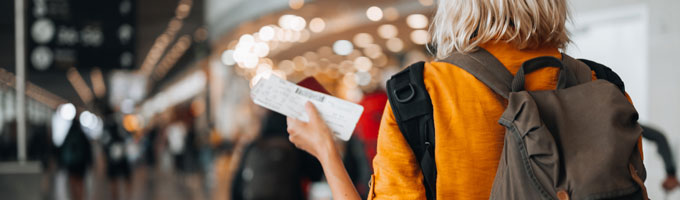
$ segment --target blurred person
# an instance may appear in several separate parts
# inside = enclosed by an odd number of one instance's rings
[[[168,142],[170,150],[173,156],[175,169],[177,170],[182,186],[187,190],[185,199],[203,199],[203,192],[202,169],[199,157],[199,144],[197,140],[197,132],[194,127],[194,120],[189,109],[182,107],[178,107],[175,113],[176,115],[176,121],[169,126],[167,132]]]
[[[16,136],[17,130],[17,123],[15,119],[11,120],[4,125],[3,129],[1,129],[2,133],[0,133],[0,161],[15,161],[17,158],[17,146],[16,142],[17,140]],[[6,122],[0,122],[1,124]]]
[[[116,115],[112,110],[107,110],[103,116],[104,126],[102,140],[106,164],[106,174],[112,199],[117,200],[121,197],[124,199],[130,199],[132,187],[131,178],[132,170],[129,162],[128,161],[128,155],[126,152],[126,145],[131,136],[116,120]],[[121,193],[119,187],[119,180],[121,180],[126,192]]]
[[[88,169],[93,164],[93,156],[91,143],[81,128],[79,120],[73,120],[70,128],[63,143],[59,149],[59,162],[61,166],[67,170],[70,195],[71,199],[76,200],[83,200],[85,196],[85,190],[84,179],[87,173]],[[73,119],[78,119],[78,114],[77,116]]]
[[[424,83],[431,97],[437,141],[435,149],[437,177],[435,197],[441,199],[489,199],[504,144],[505,128],[497,123],[506,106],[504,99],[465,70],[447,62],[432,61],[424,64]],[[516,73],[525,61],[542,56],[562,58],[560,51],[570,41],[565,25],[568,15],[566,0],[525,0],[491,1],[439,0],[431,29],[437,58],[444,59],[456,53],[466,54],[483,50],[489,52],[512,74]],[[385,107],[378,136],[377,153],[373,161],[374,174],[372,178],[368,199],[426,199],[428,194],[419,163],[401,131],[393,113],[392,107],[388,103]],[[289,140],[297,146],[315,156],[321,163],[335,199],[360,199],[345,169],[330,130],[321,118],[313,104],[307,103],[305,108],[310,117],[309,123],[288,117]],[[525,83],[529,91],[555,89],[559,68],[543,68],[528,75]]]
[[[260,136],[247,146],[245,147],[241,161],[233,179],[231,200],[247,200],[270,199],[292,200],[307,199],[307,189],[311,182],[320,181],[322,170],[318,162],[308,154],[303,151],[296,149],[291,143],[287,141],[286,120],[285,116],[274,112],[269,112],[263,122]]]
[[[41,193],[44,198],[50,197],[50,189],[52,186],[51,181],[54,174],[54,164],[53,160],[55,152],[54,150],[55,148],[54,143],[51,142],[51,135],[50,128],[47,123],[42,123],[38,124],[35,124],[29,127],[30,132],[29,136],[28,149],[28,160],[36,160],[40,161],[43,170],[43,174],[41,184]]]
[[[662,157],[664,163],[666,174],[666,178],[662,184],[662,188],[667,192],[671,191],[680,186],[680,183],[677,178],[676,173],[676,166],[671,149],[667,140],[663,133],[658,130],[653,128],[646,125],[640,125],[643,129],[643,138],[653,141],[657,146],[657,150],[658,154]]]

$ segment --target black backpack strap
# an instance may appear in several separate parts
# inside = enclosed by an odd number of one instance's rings
[[[389,101],[395,118],[401,132],[411,148],[414,154],[416,159],[419,163],[424,177],[424,184],[426,191],[427,199],[436,199],[436,180],[437,174],[434,151],[435,143],[435,135],[433,119],[433,110],[430,97],[425,87],[423,76],[424,62],[418,62],[393,76],[387,83],[387,92]]]
[[[596,62],[590,60],[584,59],[577,59],[580,61],[586,64],[591,70],[595,72],[597,78],[606,80],[617,86],[622,92],[625,92],[625,87],[624,83],[620,77],[613,70],[606,66]]]
[[[509,94],[511,91],[511,85],[514,77],[497,58],[483,48],[478,48],[478,50],[474,52],[466,54],[456,53],[442,61],[451,63],[473,75],[475,77],[482,82],[493,91],[507,99]]]

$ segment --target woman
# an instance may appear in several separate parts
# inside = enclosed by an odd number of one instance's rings
[[[425,64],[424,79],[434,107],[434,118],[437,143],[435,149],[438,176],[436,188],[436,199],[488,199],[496,172],[503,145],[504,129],[497,121],[504,110],[507,102],[466,71],[449,63],[434,61]],[[431,29],[438,59],[444,59],[455,52],[468,53],[483,48],[492,54],[514,75],[524,61],[541,56],[562,57],[559,49],[563,49],[570,40],[565,25],[568,14],[566,0],[440,0]],[[374,173],[368,199],[427,199],[419,166],[410,148],[399,129],[389,104],[385,107],[378,138],[377,155],[373,161]],[[307,123],[288,118],[289,139],[298,147],[312,154],[321,162],[333,193],[334,199],[360,199],[345,171],[329,130],[320,118],[313,105],[309,104],[305,106],[312,119]],[[548,90],[556,87],[558,68],[543,68],[526,76],[526,90]]]

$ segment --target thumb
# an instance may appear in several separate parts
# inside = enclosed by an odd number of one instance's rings
[[[319,122],[323,123],[323,121],[316,108],[312,103],[308,101],[305,105],[306,111],[309,116],[310,120],[310,122]]]

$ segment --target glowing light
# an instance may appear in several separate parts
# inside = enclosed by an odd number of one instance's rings
[[[291,25],[291,29],[296,31],[300,31],[304,29],[306,26],[306,20],[304,18],[300,17],[295,17],[294,20]]]
[[[141,124],[140,120],[136,115],[128,114],[129,115],[125,115],[123,119],[123,127],[129,132],[134,132],[138,130],[140,128]]]
[[[369,58],[361,56],[362,57],[357,57],[354,61],[354,65],[357,70],[361,72],[366,72],[370,70],[372,66],[372,62]]]
[[[96,124],[97,118],[95,115],[88,111],[83,111],[79,117],[79,121],[81,125],[87,128],[93,129]]]
[[[387,40],[386,45],[386,47],[389,51],[394,52],[399,52],[403,50],[403,46],[404,46],[403,42],[401,39],[394,37],[396,38],[391,38]]]
[[[304,4],[304,0],[289,0],[289,4],[290,8],[296,10],[302,8]]]
[[[257,56],[252,54],[246,54],[244,57],[243,66],[244,68],[248,68],[251,69],[256,67],[257,65],[259,60]]]
[[[366,14],[369,20],[373,21],[377,21],[381,20],[383,16],[383,12],[382,11],[379,7],[373,6],[369,8],[368,8],[366,12]]]
[[[345,86],[350,87],[355,87],[357,85],[356,80],[353,73],[348,73],[344,75],[342,81]]]
[[[314,63],[310,63],[306,69],[303,72],[305,76],[313,76],[319,71],[319,67],[318,64]]]
[[[288,60],[284,60],[280,62],[278,66],[278,69],[284,72],[286,73],[284,74],[293,74],[291,73],[295,72],[295,65],[292,61]]]
[[[250,46],[255,42],[255,38],[251,35],[249,34],[245,34],[240,37],[239,42],[237,46],[238,47],[239,45]]]
[[[301,31],[293,31],[292,38],[291,37],[291,42],[295,42],[297,41],[299,42],[301,38]]]
[[[285,35],[285,30],[281,28],[276,28],[275,33],[276,31],[275,36],[275,38],[273,39],[280,41],[284,41]]]
[[[76,113],[76,109],[74,105],[70,103],[65,103],[67,104],[62,104],[62,105],[58,107],[58,111],[59,115],[62,119],[69,120],[73,120],[75,117]]]
[[[435,0],[418,0],[421,5],[425,6],[429,6],[433,5],[434,1]]]
[[[361,86],[365,86],[369,84],[372,78],[370,73],[366,72],[358,72],[354,75],[355,81],[356,83]]]
[[[352,72],[354,68],[353,66],[353,62],[348,60],[344,60],[346,61],[342,61],[338,67],[339,72],[345,74]]]
[[[237,48],[233,53],[233,58],[234,62],[239,63],[244,61],[243,57],[244,58],[248,53],[242,48]]]
[[[325,28],[325,23],[323,19],[319,18],[313,18],[309,23],[309,29],[313,32],[317,32],[315,33],[322,32]]]
[[[412,14],[408,16],[406,20],[408,26],[414,29],[422,29],[426,27],[427,27],[428,22],[428,18],[424,15],[420,14]]]
[[[307,65],[307,61],[304,57],[300,56],[293,57],[294,69],[298,71],[303,71]]]
[[[365,47],[373,43],[373,38],[370,34],[366,33],[357,33],[353,38],[353,42],[359,47]]]
[[[273,39],[275,35],[275,33],[274,29],[270,26],[263,26],[259,31],[259,39],[263,41],[269,41]]]
[[[281,27],[285,29],[295,30],[296,31],[300,31],[304,29],[306,25],[306,22],[304,18],[294,15],[287,14],[280,17],[278,22]]]
[[[292,42],[294,37],[294,31],[290,30],[284,30],[284,36],[283,41]]]
[[[353,51],[347,56],[345,57],[349,60],[353,60],[358,57],[361,56],[362,56],[362,54],[360,50],[356,50],[356,49]]]
[[[393,7],[389,7],[384,9],[384,18],[389,21],[394,21],[398,19],[399,17],[399,13],[397,9]]]
[[[271,73],[272,69],[272,66],[266,63],[260,63],[257,67],[256,74],[269,73]]]
[[[268,45],[267,44],[262,42],[259,42],[255,44],[254,47],[253,52],[254,50],[255,55],[261,58],[267,56],[270,50]]]
[[[309,40],[311,36],[310,32],[308,30],[304,30],[300,32],[300,39],[299,37],[298,42],[304,43],[305,42]]]
[[[333,45],[333,52],[334,52],[339,55],[347,55],[351,53],[353,49],[353,46],[351,42],[346,40],[337,40]]]
[[[281,28],[288,29],[290,28],[292,21],[294,21],[295,15],[286,14],[288,15],[283,15],[279,18],[278,23]]]
[[[221,56],[221,60],[223,64],[228,66],[233,65],[237,62],[234,59],[234,50],[226,50],[228,51],[224,51]]]
[[[424,30],[414,30],[410,35],[412,41],[416,44],[423,45],[430,41],[429,40],[428,32]]]
[[[391,24],[385,24],[378,27],[378,34],[381,38],[388,39],[396,37],[398,35],[398,31],[397,27]]]
[[[373,44],[371,44],[364,48],[364,54],[369,57],[374,59],[382,55],[382,49],[379,45]]]
[[[308,51],[310,52],[303,53],[305,54],[303,56],[309,61],[314,61],[318,60],[318,56],[319,57],[315,52]]]

